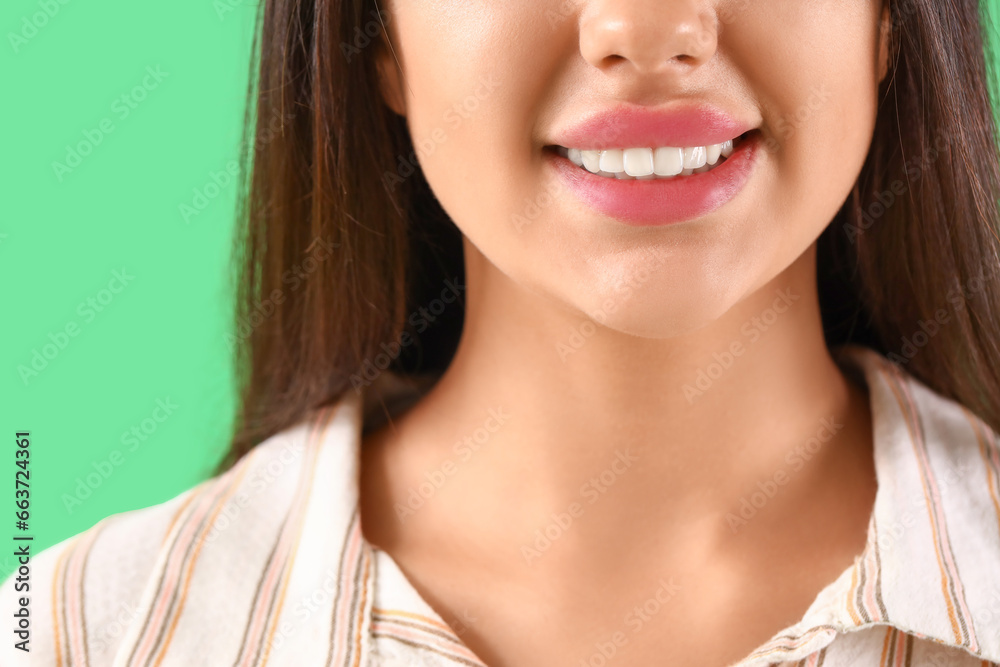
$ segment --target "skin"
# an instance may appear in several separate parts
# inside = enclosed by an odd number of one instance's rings
[[[862,553],[876,489],[870,409],[865,387],[844,375],[824,345],[816,289],[815,241],[853,188],[869,146],[888,57],[888,16],[878,1],[612,0],[398,0],[385,4],[392,47],[378,53],[384,102],[406,119],[415,143],[430,140],[434,150],[420,152],[420,165],[440,202],[464,235],[467,314],[459,351],[439,383],[411,409],[363,439],[361,483],[362,530],[369,541],[390,554],[416,589],[477,655],[491,666],[581,664],[620,633],[614,663],[723,666],[735,662],[801,617],[817,595]],[[555,128],[619,100],[654,106],[676,100],[709,101],[760,128],[769,141],[746,188],[723,208],[696,220],[662,227],[630,228],[593,210],[554,183],[541,158]],[[420,508],[401,517],[396,511],[431,472],[452,471]],[[779,474],[785,480],[748,521],[733,526],[742,503]],[[696,379],[738,342],[742,350],[705,391],[693,396]],[[452,446],[487,425],[493,430],[477,451]],[[808,462],[792,453],[817,435],[826,440]],[[660,594],[662,603],[638,625],[632,610]],[[526,226],[513,223],[528,202],[545,202]],[[565,521],[575,502],[579,510],[565,529],[554,528],[553,512]],[[502,408],[505,423],[488,422],[488,409]],[[535,539],[548,526],[557,537],[547,545]],[[457,104],[471,110],[468,118],[445,114]],[[625,451],[631,465],[613,463]],[[675,584],[668,597],[659,581]]]

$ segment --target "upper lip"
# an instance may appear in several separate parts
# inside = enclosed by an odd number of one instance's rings
[[[647,147],[693,147],[717,144],[733,139],[755,128],[752,124],[737,119],[732,115],[717,107],[706,104],[687,104],[658,108],[623,105],[589,113],[575,123],[557,131],[553,136],[553,141],[562,147],[586,150],[602,150],[616,148]]]

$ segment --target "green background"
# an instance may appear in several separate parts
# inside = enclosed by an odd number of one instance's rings
[[[237,0],[153,2],[118,0],[54,2],[53,16],[15,51],[9,33],[22,34],[24,18],[42,11],[39,1],[6,0],[0,4],[0,69],[4,85],[0,236],[0,269],[5,298],[0,385],[0,579],[13,570],[15,431],[31,431],[31,524],[35,552],[92,526],[106,515],[163,502],[207,477],[227,446],[235,404],[228,342],[230,310],[228,259],[235,211],[236,184],[209,191],[202,211],[186,220],[180,211],[238,156],[256,3]],[[74,322],[79,329],[37,375],[22,379],[18,366],[31,367],[33,353]],[[89,139],[98,144],[68,173],[56,173],[53,162],[66,163],[67,146]],[[158,399],[178,406],[161,422],[147,421],[145,439],[122,442],[123,435],[154,416]],[[116,271],[134,276],[117,294],[105,292]],[[160,70],[159,82],[148,76],[147,67]],[[95,298],[99,312],[86,304]]]
[[[0,540],[7,544],[14,532],[15,431],[31,432],[31,525],[35,552],[88,528],[110,514],[163,502],[207,477],[227,446],[235,404],[227,334],[231,309],[228,262],[237,187],[221,175],[238,156],[256,2],[237,0],[181,0],[149,3],[130,0],[5,0],[0,7],[0,71],[4,85],[0,236],[0,272],[5,296],[0,383],[0,480]],[[85,140],[97,145],[67,172],[57,173],[52,163],[67,163],[67,147]],[[31,368],[33,355],[51,343],[45,369],[23,378],[18,367]],[[0,547],[0,581],[14,570],[13,548]],[[52,15],[33,34],[24,24],[45,5]],[[133,277],[118,293],[106,291],[117,270]],[[162,422],[152,421],[158,400],[177,406]],[[77,331],[60,350],[52,338],[75,324]],[[123,435],[146,424],[145,440],[123,442]],[[185,221],[181,206],[204,207]],[[148,75],[148,68],[161,72],[158,82]],[[213,172],[223,186],[211,188]],[[12,45],[11,33],[26,37]],[[86,304],[96,299],[100,312]]]

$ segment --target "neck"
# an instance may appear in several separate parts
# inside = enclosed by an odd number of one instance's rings
[[[731,526],[723,517],[739,515],[742,499],[768,485],[778,471],[798,476],[798,484],[830,474],[832,462],[858,459],[836,455],[838,442],[868,438],[870,427],[864,393],[848,382],[830,356],[823,338],[815,279],[815,251],[806,252],[794,265],[708,326],[687,335],[658,340],[622,334],[552,304],[510,282],[467,244],[467,314],[461,342],[449,369],[422,402],[393,425],[394,438],[422,470],[435,469],[433,461],[450,461],[447,484],[428,501],[454,507],[475,525],[485,517],[504,517],[508,538],[525,542],[556,515],[572,514],[574,503],[592,516],[574,540],[606,540],[616,529],[615,517],[630,516],[641,506],[650,521],[675,526],[710,525],[724,535]]]

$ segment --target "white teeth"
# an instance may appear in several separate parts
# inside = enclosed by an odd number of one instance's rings
[[[672,176],[680,174],[682,169],[683,153],[682,148],[662,147],[654,150],[654,173],[659,176]]]
[[[707,163],[707,155],[705,147],[698,147],[684,148],[683,155],[683,167],[686,169],[696,169],[703,166]]]
[[[624,170],[629,176],[638,177],[648,176],[654,173],[654,162],[652,149],[648,148],[630,148],[623,151]]]
[[[602,152],[600,160],[600,168],[602,171],[615,173],[618,172],[624,172],[624,152],[620,149],[610,149]]]
[[[734,139],[719,144],[691,147],[626,148],[622,149],[590,150],[560,148],[559,152],[577,166],[601,176],[626,180],[632,179],[647,180],[703,173],[712,169],[734,152]]]
[[[707,165],[715,165],[718,161],[721,154],[722,144],[713,144],[706,147],[707,153]]]

